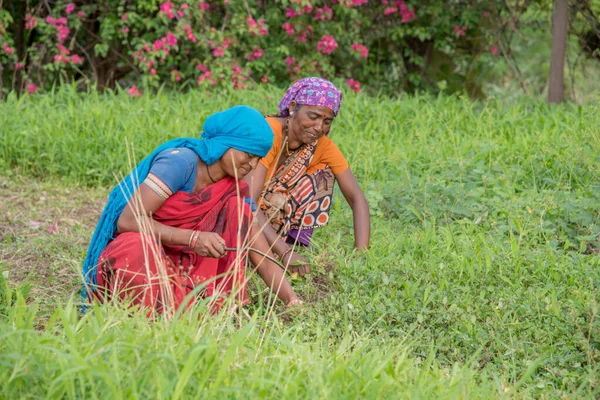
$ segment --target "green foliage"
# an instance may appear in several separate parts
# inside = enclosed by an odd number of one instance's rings
[[[508,18],[514,18],[514,12],[505,1],[470,0],[465,2],[420,2],[407,0],[330,2],[305,0],[231,1],[180,0],[123,2],[119,0],[60,0],[50,3],[35,1],[14,3],[0,13],[0,45],[13,49],[0,51],[0,60],[4,66],[4,90],[33,91],[38,87],[50,88],[54,83],[77,81],[79,86],[88,87],[97,84],[99,88],[136,84],[156,88],[164,86],[183,88],[217,85],[242,89],[266,81],[282,86],[299,77],[314,75],[357,81],[376,91],[393,94],[401,90],[439,90],[440,85],[452,92],[466,89],[477,96],[480,84],[472,73],[491,66],[499,57],[489,50],[498,43]],[[333,41],[330,49],[326,43],[329,36]]]
[[[462,97],[401,96],[395,99],[347,95],[331,136],[347,157],[369,201],[373,217],[371,247],[368,253],[352,252],[352,214],[338,192],[329,227],[315,232],[315,246],[305,252],[315,269],[309,279],[292,281],[300,296],[310,300],[310,306],[287,323],[267,317],[259,289],[250,290],[255,304],[248,308],[250,322],[189,316],[173,322],[151,322],[108,305],[78,320],[73,304],[59,305],[53,318],[40,331],[34,331],[36,314],[17,299],[0,326],[0,388],[4,397],[18,397],[25,391],[36,396],[67,397],[103,397],[123,392],[123,397],[229,396],[234,397],[433,397],[484,398],[508,396],[550,398],[597,398],[600,394],[600,328],[599,307],[600,291],[598,159],[600,115],[597,104],[550,106],[538,100],[472,102]],[[85,186],[114,185],[115,176],[128,172],[126,142],[133,145],[138,160],[166,139],[199,134],[205,116],[240,102],[254,106],[264,113],[274,112],[279,96],[268,90],[175,94],[166,92],[132,99],[124,93],[82,94],[65,87],[53,94],[18,98],[12,95],[0,108],[0,168],[21,176],[64,177],[85,194]],[[67,254],[69,265],[80,265],[76,255],[86,250],[80,236],[91,236],[92,226],[76,232],[78,239]],[[39,243],[41,255],[62,252],[66,239],[58,236]]]

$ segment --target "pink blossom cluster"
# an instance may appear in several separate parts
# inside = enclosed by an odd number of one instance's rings
[[[385,16],[397,13],[397,12],[401,15],[401,19],[403,23],[407,23],[413,20],[416,16],[414,10],[408,8],[408,7],[403,0],[395,0],[392,6],[386,8],[383,13]],[[383,0],[384,5],[389,5],[389,0]]]
[[[496,45],[492,45],[490,48],[490,52],[495,55],[499,55],[500,53]]]
[[[65,11],[67,15],[69,15],[74,11],[76,7],[74,3],[71,3],[67,4]]]
[[[366,46],[360,44],[355,42],[351,46],[351,48],[353,51],[358,53],[359,57],[364,58],[368,57],[368,50]]]
[[[296,38],[296,42],[305,43],[307,42],[307,38],[310,33],[311,33],[313,29],[311,25],[307,25],[305,29],[301,33],[300,31],[300,35]]]
[[[247,85],[245,82],[246,82],[248,78],[242,71],[238,64],[234,64],[234,65],[232,69],[232,76],[233,88],[236,89],[246,89]]]
[[[29,83],[26,87],[26,89],[29,95],[33,94],[38,92],[38,87],[33,83]]]
[[[247,20],[249,27],[250,34],[256,36],[264,36],[268,34],[269,32],[267,28],[265,28],[264,23],[264,19],[261,18],[258,22],[250,15],[247,15]]]
[[[4,43],[3,46],[3,50],[8,54],[14,54],[14,52],[15,50],[6,43]]]
[[[127,93],[133,98],[137,97],[141,97],[142,95],[141,91],[134,85],[127,90]]]
[[[58,34],[58,42],[60,43],[64,42],[70,33],[70,29],[66,26],[67,22],[67,18],[63,17],[55,19],[51,16],[48,16],[44,21],[49,24],[56,27]]]
[[[197,38],[196,37],[193,33],[192,29],[190,25],[185,25],[184,29],[187,37],[190,42],[195,43],[197,42]]]
[[[291,8],[287,8],[285,12],[286,19],[287,18],[293,18],[297,16],[301,16],[305,14],[309,14],[313,12],[313,7],[311,4],[305,5],[307,6],[302,7],[298,10],[293,9]]]
[[[173,4],[170,0],[166,2],[162,3],[159,8],[161,14],[162,14],[166,15],[169,19],[173,19],[175,18],[175,14],[173,10]]]
[[[291,75],[292,71],[293,73],[297,73],[299,71],[300,67],[299,65],[294,66],[294,65],[296,62],[294,57],[289,56],[284,59],[284,60],[287,65],[287,70]]]
[[[314,17],[315,20],[320,21],[318,20],[324,21],[331,20],[332,18],[332,13],[333,15],[332,9],[326,6],[325,6],[321,8],[317,8]]]
[[[211,85],[215,86],[216,82],[214,78],[212,78],[212,72],[208,70],[204,64],[200,64],[195,68],[201,71],[201,75],[198,77],[197,81],[200,85],[200,83],[205,81],[210,83]]]
[[[63,45],[59,43],[58,47],[60,55],[55,55],[53,59],[55,63],[69,64],[70,63],[77,65],[83,63],[84,59],[80,56],[76,54],[70,56],[70,50]]]
[[[246,57],[248,61],[255,61],[260,58],[264,55],[264,50],[256,47],[254,47],[252,52]]]
[[[461,26],[453,26],[453,29],[458,37],[466,35],[467,26],[465,25]]]
[[[282,29],[290,36],[295,34],[295,25],[294,25],[290,23],[286,22],[282,25]]]
[[[334,37],[331,35],[323,35],[317,45],[317,50],[322,53],[328,55],[332,53],[338,46],[337,42],[336,42]]]
[[[359,93],[360,91],[360,82],[351,78],[346,81],[347,84],[354,92]]]
[[[28,30],[30,30],[36,27],[38,23],[38,22],[37,18],[33,17],[32,15],[28,14],[25,18],[26,23],[25,24],[25,28]]]
[[[173,78],[176,82],[180,82],[182,78],[180,73],[177,69],[173,69],[171,72],[171,74]]]

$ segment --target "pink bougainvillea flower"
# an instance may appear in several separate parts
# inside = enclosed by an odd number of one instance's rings
[[[490,52],[495,55],[499,55],[500,53],[498,48],[496,47],[498,46],[492,45],[490,48]]]
[[[63,55],[68,55],[70,54],[70,50],[63,45],[62,44],[58,44],[58,48],[59,52]]]
[[[157,52],[163,49],[164,47],[164,39],[159,39],[155,41],[153,45],[153,51],[156,52]]]
[[[19,62],[18,61],[15,65],[15,66],[17,69],[21,69],[23,68],[23,64]]]
[[[8,43],[4,43],[3,46],[3,50],[8,54],[14,54],[14,51],[16,51],[7,44]]]
[[[317,45],[317,50],[324,54],[328,55],[332,53],[338,46],[337,42],[336,42],[334,37],[331,35],[323,35]]]
[[[402,0],[402,2],[399,6],[401,17],[403,23],[407,23],[411,21],[416,18],[416,16],[414,10],[408,8],[404,2]]]
[[[220,47],[220,46],[213,49],[212,53],[214,57],[224,57],[224,51],[223,47]]]
[[[465,25],[461,26],[453,26],[453,29],[458,37],[466,35],[467,26]]]
[[[71,14],[75,9],[76,8],[74,3],[69,3],[66,7],[65,11],[67,15]]]
[[[167,16],[170,19],[174,19],[175,15],[173,11],[173,4],[170,0],[166,2],[162,3],[159,8],[161,13]]]
[[[264,50],[255,47],[252,52],[247,56],[247,60],[250,61],[254,61],[260,58],[264,55]]]
[[[359,93],[360,91],[360,82],[351,78],[352,79],[348,79],[346,82],[354,92]]]
[[[82,11],[80,11],[77,13],[77,17],[80,19],[84,19],[83,18],[85,15],[86,14]]]
[[[173,47],[177,45],[177,39],[175,35],[171,33],[167,33],[165,36],[165,39],[166,43],[169,47]]]
[[[125,22],[127,21],[127,13],[123,12],[125,13],[122,13],[121,18],[122,21]]]
[[[30,30],[36,27],[38,23],[38,20],[32,16],[28,14],[25,19],[26,22],[25,27],[26,29]]]
[[[38,92],[38,88],[34,83],[30,83],[25,87],[29,95],[34,94]]]
[[[491,16],[490,15],[489,11],[484,11],[483,14],[483,16],[487,18],[487,17]]]
[[[201,1],[198,7],[198,8],[200,11],[204,11],[210,8],[210,5],[206,3],[203,1]]]
[[[179,71],[175,69],[171,71],[172,77],[173,75],[174,80],[178,82],[181,81],[181,75]]]
[[[332,9],[326,6],[322,7],[324,8],[317,8],[314,17],[315,20],[320,20],[324,21],[333,19],[332,18]]]
[[[136,86],[135,85],[133,86],[127,90],[127,93],[133,98],[142,96],[142,94]]]
[[[70,32],[70,29],[67,27],[63,25],[57,25],[58,37],[58,41],[60,42],[64,42],[67,38]]]
[[[184,28],[186,35],[189,41],[190,41],[193,43],[197,42],[197,39],[193,33],[190,25],[186,25]]]
[[[287,22],[286,22],[282,25],[282,29],[290,36],[295,34],[295,27],[294,25]]]
[[[121,32],[126,34],[129,33],[130,30],[129,27],[126,26],[122,28],[121,31]]]
[[[299,36],[296,39],[297,43],[298,42],[306,43],[308,34],[312,32],[312,27],[313,26],[309,25],[307,26],[306,26],[305,30],[301,32]]]
[[[181,5],[181,9],[188,9],[189,7],[190,6],[186,3],[184,3]]]
[[[261,82],[265,83],[269,83],[267,82],[269,81],[267,76],[264,76],[261,78]]]
[[[54,22],[55,25],[66,25],[68,22],[67,18],[63,17],[57,19],[55,19]]]
[[[84,59],[80,56],[76,54],[72,56],[71,57],[71,62],[76,65],[80,64],[84,62]]]
[[[156,69],[152,68],[152,70],[151,68],[149,72],[151,76],[152,74],[153,76],[157,74],[157,73]]]
[[[257,26],[257,23],[251,15],[248,15],[247,17],[247,21],[249,26],[251,29]]]
[[[286,18],[294,18],[297,14],[295,10],[290,8],[288,8],[287,10],[286,8],[285,14]]]
[[[383,13],[384,15],[385,16],[396,13],[398,11],[397,7],[387,7],[387,9],[386,7]]]
[[[359,57],[364,58],[368,57],[368,50],[365,46],[355,42],[351,45],[351,49],[359,54]]]
[[[289,56],[284,59],[284,60],[289,68],[290,67],[295,63],[295,61],[294,57]]]

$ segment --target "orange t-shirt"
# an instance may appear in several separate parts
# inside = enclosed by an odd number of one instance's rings
[[[315,149],[315,153],[311,161],[308,169],[306,173],[310,174],[329,166],[334,174],[338,174],[348,169],[349,165],[342,153],[332,140],[323,135],[317,142]],[[268,169],[267,178],[272,177],[277,163],[277,158],[280,152],[282,144],[282,125],[275,118],[267,117],[266,119],[270,126],[274,134],[273,146],[268,153],[260,162]]]

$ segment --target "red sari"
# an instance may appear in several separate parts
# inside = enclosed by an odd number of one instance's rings
[[[171,312],[178,309],[184,302],[187,295],[200,285],[202,289],[196,296],[204,298],[214,297],[212,308],[214,312],[220,308],[225,298],[234,295],[237,301],[243,305],[248,302],[245,284],[244,262],[245,254],[241,252],[229,252],[221,259],[200,256],[187,246],[162,245],[152,235],[135,232],[127,232],[118,235],[101,253],[96,274],[98,287],[92,294],[97,301],[105,302],[116,296],[148,310],[148,314]],[[167,199],[153,217],[156,221],[172,227],[219,233],[228,247],[240,248],[247,235],[252,215],[250,207],[243,199],[250,196],[247,184],[238,180],[239,194],[234,178],[228,177],[197,192],[178,192]],[[191,306],[197,297],[192,297],[185,305]]]

